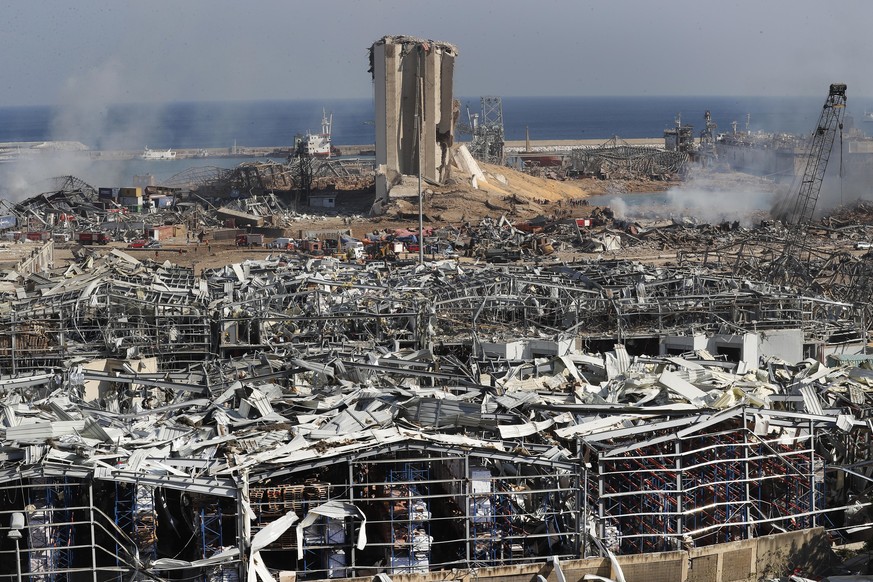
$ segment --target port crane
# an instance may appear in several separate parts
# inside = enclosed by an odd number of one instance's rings
[[[804,169],[797,194],[793,199],[793,207],[790,199],[784,201],[781,214],[788,229],[781,257],[777,262],[777,271],[774,278],[788,284],[808,279],[797,266],[791,267],[787,264],[796,260],[795,254],[802,243],[807,227],[812,221],[830,156],[837,133],[842,131],[846,102],[846,84],[831,84],[816,127],[813,133],[806,156]]]
[[[846,92],[847,86],[843,84],[831,84],[828,96],[823,107],[817,126],[813,134],[810,148],[807,155],[805,168],[793,209],[787,219],[788,224],[795,230],[800,230],[812,220],[818,198],[830,155],[837,132],[843,129],[843,117],[846,106]]]

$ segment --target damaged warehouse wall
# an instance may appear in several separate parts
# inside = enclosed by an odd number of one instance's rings
[[[59,386],[54,377],[3,382],[3,457],[1,515],[22,512],[27,516],[22,568],[29,576],[49,571],[67,576],[93,567],[103,578],[140,572],[179,580],[198,573],[211,579],[233,580],[250,570],[294,570],[302,580],[512,566],[556,557],[562,560],[602,555],[607,549],[625,554],[686,549],[827,524],[835,536],[864,516],[845,517],[855,504],[843,494],[867,479],[851,467],[862,461],[869,428],[858,406],[845,402],[832,412],[821,408],[834,395],[849,391],[856,402],[869,392],[842,370],[814,366],[774,369],[767,383],[728,375],[716,366],[703,371],[688,363],[654,375],[650,366],[631,364],[622,372],[610,371],[609,359],[563,355],[539,366],[536,377],[521,377],[507,369],[494,390],[455,373],[449,357],[434,371],[429,354],[389,353],[292,361],[264,356],[209,364],[178,382],[161,375],[75,371]],[[601,404],[596,398],[566,398],[575,378],[595,381],[601,375],[615,385]],[[83,400],[84,383],[98,379],[128,387],[98,400]],[[776,388],[828,377],[828,384],[807,384],[799,398],[776,399]],[[838,455],[818,451],[840,442]],[[14,564],[4,560],[5,575]]]
[[[458,53],[456,47],[447,43],[406,36],[385,36],[370,47],[370,67],[374,81],[376,118],[376,165],[382,168],[377,173],[377,199],[387,199],[388,191],[402,175],[415,176],[419,174],[419,150],[421,158],[420,170],[423,179],[441,183],[447,178],[449,167],[449,149],[453,142],[454,122],[453,83],[454,61]]]

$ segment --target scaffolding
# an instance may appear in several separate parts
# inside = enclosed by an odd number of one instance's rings
[[[400,463],[387,471],[387,483],[384,488],[389,520],[390,540],[388,562],[391,574],[410,573],[426,573],[429,569],[432,538],[429,532],[431,513],[429,509],[429,470],[424,463]]]
[[[15,561],[20,560],[21,580],[44,582],[68,582],[73,580],[121,579],[129,580],[131,574],[137,570],[137,558],[130,550],[132,543],[116,523],[116,517],[107,515],[99,508],[113,498],[108,487],[104,500],[95,491],[94,481],[85,479],[80,471],[39,471],[29,470],[12,480],[6,481],[0,487],[0,521],[3,525],[4,537],[12,513],[19,512],[25,515],[25,530],[18,554],[6,544],[0,552],[0,579],[13,580],[17,578]]]
[[[68,580],[62,573],[72,567],[72,553],[71,549],[74,545],[74,533],[69,505],[71,500],[72,490],[70,484],[63,479],[33,479],[33,487],[27,490],[30,497],[29,504],[33,509],[29,513],[29,571],[36,576],[31,578],[43,582],[58,582]]]
[[[628,554],[667,551],[734,541],[800,528],[815,527],[817,510],[824,506],[824,482],[821,470],[822,460],[814,450],[815,434],[814,425],[774,438],[755,430],[755,412],[744,411],[742,415],[703,432],[691,426],[683,430],[660,430],[657,425],[646,431],[649,440],[622,446],[605,434],[586,444],[597,457],[597,476],[589,480],[587,505],[596,508],[600,539],[614,539],[613,550]]]
[[[403,454],[381,458],[375,457],[351,461],[351,469],[356,481],[352,484],[352,497],[364,505],[371,531],[378,532],[367,546],[380,549],[355,557],[354,566],[366,568],[369,561],[384,559],[394,573],[419,573],[448,568],[475,568],[526,563],[547,555],[569,558],[578,555],[581,534],[575,527],[577,496],[572,484],[577,482],[573,471],[527,464],[523,458],[507,459],[497,464],[479,455],[440,454],[432,451],[426,456]]]

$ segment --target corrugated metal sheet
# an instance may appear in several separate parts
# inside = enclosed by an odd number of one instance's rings
[[[805,411],[811,414],[821,415],[824,414],[822,409],[821,402],[815,389],[812,385],[807,384],[800,387],[799,390],[801,395],[802,395],[805,406]]]
[[[433,428],[451,426],[481,427],[485,424],[481,418],[480,405],[457,401],[441,399],[427,399],[421,398],[405,404],[402,408],[401,416],[407,420],[411,421],[422,427]]]

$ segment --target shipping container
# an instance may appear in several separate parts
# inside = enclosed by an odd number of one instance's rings
[[[118,198],[119,194],[119,188],[98,188],[98,198],[103,199],[114,199]]]
[[[143,195],[143,188],[139,187],[127,187],[123,188],[118,188],[118,196],[124,198],[132,198],[134,197],[142,199]]]
[[[131,207],[138,207],[142,205],[142,198],[136,197],[120,197],[119,202],[122,206],[130,208]]]

